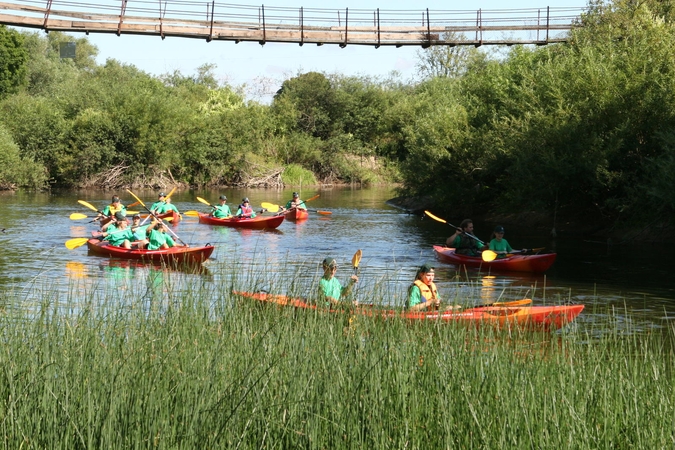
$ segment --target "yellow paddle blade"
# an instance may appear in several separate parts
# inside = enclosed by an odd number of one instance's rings
[[[448,222],[443,219],[442,219],[425,210],[425,214],[432,219],[442,223],[446,223]]]
[[[197,201],[198,201],[206,205],[211,206],[212,206],[208,201],[200,197],[196,197]]]
[[[140,214],[140,211],[131,211],[127,210],[126,213],[127,215],[131,215]]]
[[[87,202],[82,200],[78,200],[78,204],[79,203],[84,206],[96,212],[98,212],[98,210],[91,204]]]
[[[278,212],[280,208],[280,206],[275,204],[273,204],[266,202],[262,202],[261,205],[262,208],[266,209],[270,212]]]
[[[360,261],[362,257],[362,250],[360,249],[356,251],[352,259],[352,265],[356,271],[357,267],[358,268]]]
[[[136,199],[143,207],[147,209],[146,205],[145,205],[141,199],[134,194],[128,189],[125,190]]]
[[[77,248],[85,244],[86,244],[89,239],[90,238],[75,238],[69,240],[65,242],[65,246],[70,250]]]
[[[73,213],[69,216],[70,220],[79,220],[88,218],[88,216],[84,214],[78,213]]]
[[[484,250],[482,253],[482,257],[483,261],[488,262],[492,261],[496,259],[497,255],[498,254],[493,251],[489,250]]]
[[[175,191],[177,187],[175,185],[174,187],[165,198],[165,200],[171,197],[172,195]]]
[[[502,306],[509,307],[524,306],[533,304],[531,299],[522,299],[520,300],[511,301],[503,302],[496,302],[489,305],[492,306]]]
[[[199,215],[198,211],[191,210],[183,213],[185,216],[194,217],[198,217]]]
[[[308,202],[316,199],[320,196],[320,194],[316,194],[316,195],[306,200],[304,200],[304,202]]]

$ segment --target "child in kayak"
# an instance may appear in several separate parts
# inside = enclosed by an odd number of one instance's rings
[[[528,251],[528,249],[523,249],[518,251],[514,251],[508,242],[504,237],[505,230],[503,226],[496,226],[493,232],[493,237],[489,244],[489,249],[497,253],[497,258],[504,258],[510,253],[518,252],[519,253],[524,253]]]
[[[358,278],[356,275],[352,275],[348,285],[343,287],[340,282],[335,276],[338,266],[335,259],[328,257],[323,260],[322,265],[324,272],[324,274],[319,283],[319,287],[318,292],[319,296],[319,300],[325,302],[325,306],[337,305],[342,304],[342,299],[345,298],[349,295],[354,284],[358,282]],[[352,303],[355,307],[358,303],[355,299]]]
[[[251,219],[256,217],[256,215],[253,209],[250,205],[249,199],[247,197],[242,200],[242,204],[239,207],[236,215],[240,218],[251,218]]]
[[[153,221],[146,231],[148,238],[147,250],[167,249],[175,246],[176,245],[173,239],[167,233],[168,229],[165,223],[161,221]]]
[[[293,192],[292,196],[293,198],[287,202],[286,207],[281,209],[284,211],[294,209],[301,209],[305,210],[306,209],[305,202],[303,201],[299,198],[299,194],[297,192]]]
[[[421,311],[436,310],[440,309],[441,301],[437,288],[434,282],[435,272],[434,267],[426,263],[418,269],[414,283],[410,287],[408,291],[408,297],[406,307],[407,311]],[[460,306],[448,305],[444,310],[457,309]]]
[[[227,204],[227,198],[224,194],[219,196],[220,205],[213,207],[213,211],[212,211],[211,215],[216,218],[231,218],[232,214],[230,208]]]

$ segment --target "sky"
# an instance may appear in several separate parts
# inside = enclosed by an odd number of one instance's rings
[[[255,42],[207,41],[201,39],[149,36],[102,34],[93,33],[86,37],[100,50],[96,61],[101,64],[110,58],[132,65],[155,76],[176,71],[189,76],[196,74],[196,69],[205,64],[215,64],[214,74],[220,82],[235,86],[247,84],[249,97],[262,97],[276,91],[284,80],[301,73],[315,71],[357,76],[361,75],[387,77],[395,71],[403,82],[415,78],[419,47],[407,46],[399,48],[383,46],[377,49],[373,47],[352,45],[342,48],[336,45],[309,45],[267,43],[263,46]],[[450,10],[473,11],[478,9],[489,10],[505,10],[531,8],[562,7],[584,8],[586,3],[580,0],[477,0],[473,2],[454,2],[447,0],[319,0],[266,0],[262,3],[267,7],[340,9],[405,10],[414,14],[426,10]],[[259,6],[255,1],[248,0],[237,4]],[[72,33],[76,37],[82,37],[83,33]]]

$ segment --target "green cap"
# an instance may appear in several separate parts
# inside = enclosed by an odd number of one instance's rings
[[[330,268],[338,266],[334,258],[333,258],[328,257],[324,259],[322,265],[325,267],[330,267]]]
[[[429,263],[425,263],[418,269],[418,273],[428,273],[434,271],[434,267],[430,264]]]

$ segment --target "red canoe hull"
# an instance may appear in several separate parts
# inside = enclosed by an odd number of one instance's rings
[[[288,211],[283,214],[287,220],[296,222],[306,220],[309,218],[309,214],[308,210],[295,208],[295,209]]]
[[[214,250],[213,246],[209,245],[202,247],[186,247],[178,246],[167,249],[153,250],[126,249],[121,247],[111,246],[108,242],[95,239],[90,239],[87,244],[90,253],[99,256],[111,257],[130,260],[136,260],[169,264],[200,264],[210,257]]]
[[[480,257],[475,257],[456,254],[454,248],[438,246],[433,246],[438,260],[447,263],[459,266],[473,267],[485,270],[507,272],[519,272],[542,273],[549,269],[555,261],[557,254],[553,253],[530,255],[513,255],[508,257],[487,262]]]
[[[511,327],[535,331],[552,331],[563,327],[573,321],[584,309],[584,305],[559,305],[555,306],[524,306],[516,307],[488,306],[472,308],[458,311],[441,311],[413,312],[382,309],[370,306],[357,307],[349,312],[376,318],[383,318],[388,319],[399,318],[417,322],[438,321],[450,322],[481,326],[490,326],[498,328],[507,328]],[[304,299],[292,298],[286,296],[261,293],[235,292],[236,295],[268,303],[307,309],[317,309],[317,306],[309,303]]]
[[[241,219],[237,218],[225,219],[221,219],[215,218],[203,213],[199,213],[199,223],[220,226],[226,226],[235,228],[256,229],[276,229],[284,220],[284,215],[274,216],[258,216],[252,219]]]

